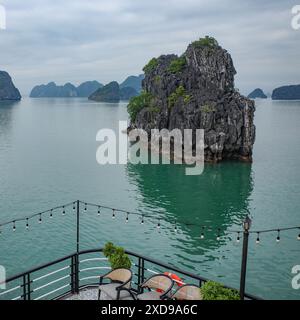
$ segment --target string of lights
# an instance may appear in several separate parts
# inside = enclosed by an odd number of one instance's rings
[[[51,219],[57,210],[61,210],[61,215],[66,216],[66,208],[72,206],[74,212],[77,208],[77,203],[82,204],[84,208],[83,210],[84,214],[88,211],[88,207],[96,208],[97,215],[99,216],[103,213],[103,209],[111,211],[112,219],[116,219],[117,214],[125,214],[125,223],[128,224],[130,220],[130,216],[136,216],[140,218],[140,224],[144,224],[146,220],[156,221],[157,229],[161,229],[161,219],[154,215],[155,212],[160,214],[163,212],[154,211],[150,214],[129,211],[100,204],[91,203],[78,200],[62,205],[25,217],[19,218],[0,224],[0,235],[2,227],[9,225],[12,225],[12,230],[16,232],[17,223],[25,222],[26,230],[29,230],[29,221],[35,218],[38,218],[38,223],[42,224],[42,217],[47,214],[48,214]],[[207,232],[216,232],[216,238],[219,242],[223,233],[236,234],[236,242],[240,243],[241,237],[245,230],[235,230],[219,228],[193,223],[180,222],[180,224],[189,227],[196,227],[201,230],[200,237],[201,240],[205,239]],[[300,226],[295,226],[293,227],[287,227],[259,230],[249,230],[248,234],[256,234],[256,244],[261,243],[261,234],[266,233],[277,233],[276,241],[278,243],[281,239],[281,233],[285,231],[295,230],[299,230],[297,238],[300,242],[300,230]],[[178,231],[178,222],[175,220],[173,230],[177,233]]]

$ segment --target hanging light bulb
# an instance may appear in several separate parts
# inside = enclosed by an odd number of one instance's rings
[[[277,243],[281,242],[280,241],[280,230],[278,230],[278,234],[276,240]]]
[[[220,229],[218,229],[217,241],[221,240],[220,239]]]
[[[126,223],[130,222],[129,221],[129,213],[127,213],[126,218]]]
[[[63,205],[63,210],[62,215],[65,215],[66,211],[65,213],[65,207]]]
[[[115,219],[115,209],[113,209],[112,218],[113,219]]]
[[[13,222],[13,230],[15,233],[16,229],[16,224],[14,220]]]
[[[144,216],[142,215],[141,222],[142,226],[144,223]]]
[[[97,212],[98,216],[100,216],[101,212],[100,210],[100,206],[98,206],[98,214]]]
[[[204,239],[205,238],[204,231],[204,229],[206,228],[202,227],[202,232],[200,238],[200,239]]]
[[[240,241],[240,232],[238,232],[236,242],[239,243]]]
[[[53,216],[53,210],[51,208],[50,214],[50,218],[54,217]]]
[[[260,233],[258,231],[257,235],[256,244],[260,244],[260,236],[259,238]]]
[[[42,222],[42,217],[40,213],[39,218],[39,224],[43,223]]]
[[[29,229],[29,225],[28,218],[26,218],[26,229],[28,230]]]

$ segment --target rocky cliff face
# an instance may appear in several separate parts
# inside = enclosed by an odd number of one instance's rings
[[[150,130],[155,128],[160,129],[166,128],[170,130],[177,128],[182,129],[195,129],[199,128],[205,130],[205,161],[217,161],[228,159],[252,160],[252,150],[255,138],[255,127],[253,123],[255,107],[254,102],[239,94],[234,85],[234,76],[236,72],[230,54],[218,45],[215,39],[207,37],[189,45],[185,53],[180,57],[173,55],[165,55],[153,59],[144,67],[145,77],[143,84],[143,91],[140,97],[134,98],[128,106],[128,110],[131,117],[131,128],[142,128],[150,134]]]
[[[0,101],[3,100],[20,100],[21,98],[20,92],[19,91],[14,85],[10,76],[7,72],[3,71],[0,71]]]
[[[291,85],[289,86],[284,86],[274,89],[273,93],[272,94],[272,99],[275,100],[300,100],[300,85]]]

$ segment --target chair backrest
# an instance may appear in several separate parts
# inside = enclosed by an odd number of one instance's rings
[[[177,300],[203,300],[200,290],[200,288],[195,285],[190,285],[186,284],[188,285],[184,285],[177,289],[177,291],[171,297]]]
[[[173,284],[173,280],[168,276],[163,274],[160,274],[152,276],[143,283],[142,287],[146,287],[148,288],[157,290],[158,289],[164,291],[169,291],[171,287],[172,289]]]
[[[107,279],[108,278],[113,281],[117,281],[122,283],[126,283],[131,280],[132,276],[132,274],[131,270],[123,268],[120,268],[113,270],[107,275]]]

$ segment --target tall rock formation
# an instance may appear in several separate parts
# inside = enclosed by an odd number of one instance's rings
[[[3,71],[0,71],[0,101],[3,100],[19,100],[21,99],[21,95],[19,91],[14,85],[12,80],[10,76],[7,72]]]
[[[131,118],[131,128],[141,128],[150,133],[151,129],[161,129],[166,128],[170,130],[177,128],[182,129],[205,129],[205,161],[219,161],[225,159],[235,159],[251,161],[253,145],[255,140],[255,127],[253,122],[255,109],[254,102],[241,95],[234,87],[234,77],[236,73],[230,54],[219,45],[215,39],[207,37],[191,43],[181,57],[174,55],[163,55],[158,58],[154,58],[144,67],[145,77],[143,84],[143,91],[140,96],[132,99],[128,106],[128,110]]]

